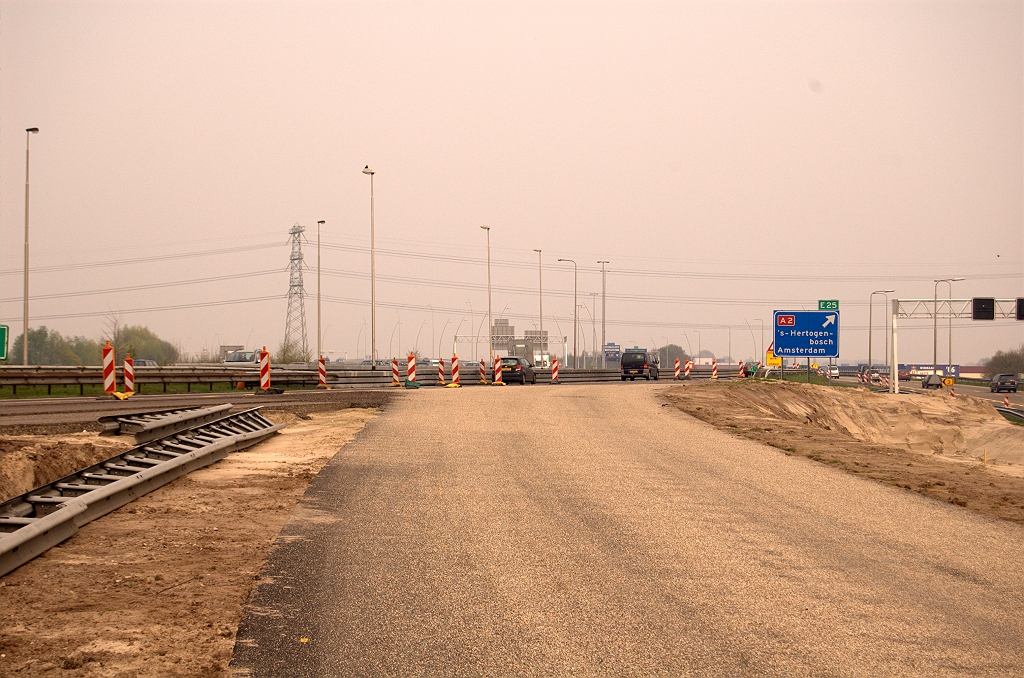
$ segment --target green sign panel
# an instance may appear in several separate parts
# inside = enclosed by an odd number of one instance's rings
[[[0,349],[3,353],[0,353],[0,360],[6,360],[8,357],[8,346],[9,328],[5,325],[0,325]]]
[[[818,305],[818,311],[839,310],[839,300],[819,300]]]

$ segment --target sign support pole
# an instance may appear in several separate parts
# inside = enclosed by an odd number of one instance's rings
[[[895,298],[892,302],[891,351],[892,349],[890,372],[895,371],[895,378],[891,380],[891,391],[894,395],[899,393],[899,376],[897,342],[897,325],[898,307],[899,301]]]

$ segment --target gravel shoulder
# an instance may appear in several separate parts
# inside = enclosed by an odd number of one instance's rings
[[[1009,424],[985,400],[961,395],[954,400],[943,393],[894,395],[873,393],[864,389],[836,388],[796,383],[723,381],[718,383],[692,382],[666,388],[664,397],[681,410],[724,431],[773,446],[787,455],[803,456],[847,472],[962,507],[986,516],[1024,524],[1024,468],[1019,461],[1024,441],[1024,427]],[[990,466],[984,467],[984,451],[988,451]]]
[[[0,676],[224,676],[243,606],[273,541],[311,480],[335,453],[376,415],[376,409],[352,408],[320,413],[265,412],[269,419],[289,425],[273,438],[190,474],[82,528],[74,537],[0,579]],[[16,445],[7,437],[8,456],[29,450],[44,453],[46,446],[70,445],[66,442],[31,440],[31,445]],[[86,440],[90,433],[71,437],[75,446],[119,444],[111,439]]]

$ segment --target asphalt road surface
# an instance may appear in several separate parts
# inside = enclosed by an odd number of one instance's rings
[[[1024,528],[863,479],[716,430],[664,405],[657,395],[665,383],[422,390],[397,397],[317,477],[280,536],[239,630],[232,666],[243,676],[410,675],[915,675],[1024,673]]]

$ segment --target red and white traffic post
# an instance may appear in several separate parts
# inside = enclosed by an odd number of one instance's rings
[[[104,386],[105,393],[112,394],[116,392],[116,373],[114,365],[115,356],[114,349],[110,344],[108,339],[105,345],[102,349],[102,359]]]
[[[1009,408],[1010,404],[1008,394],[1004,396],[1003,406]]]
[[[487,370],[486,359],[482,358],[479,361],[479,379],[478,384],[487,384]]]
[[[504,385],[502,371],[501,358],[496,355],[494,359],[493,372],[493,384],[499,384]]]
[[[260,388],[265,391],[271,389],[270,360],[270,355],[265,346],[260,353]]]
[[[694,363],[689,359],[685,361],[684,370],[684,375],[686,378],[690,378],[691,369]]]
[[[680,379],[681,370],[680,363],[680,359],[677,357],[674,362],[674,376],[676,380]]]
[[[400,387],[401,385],[399,367],[397,358],[393,357],[391,365],[392,369],[392,381],[390,386],[395,387]]]
[[[328,388],[327,383],[326,363],[324,358],[321,355],[318,360],[318,383],[317,388]]]
[[[135,389],[134,363],[129,353],[127,354],[123,366],[123,375],[124,389],[126,393],[134,393]]]
[[[406,381],[409,382],[416,383],[416,358],[414,354],[410,353],[407,359],[407,377]]]
[[[446,385],[445,381],[444,361],[442,357],[438,362],[438,378],[437,385],[442,387]]]
[[[451,365],[451,383],[445,387],[460,387],[460,367],[458,358],[456,354],[453,354]]]
[[[744,363],[741,359],[738,364],[738,376],[742,378],[743,377],[745,377],[745,368]]]
[[[716,359],[712,359],[712,379],[717,379],[718,377],[718,370],[717,361]]]
[[[559,362],[557,357],[552,357],[552,372],[551,383],[556,384],[560,384],[559,377]]]

